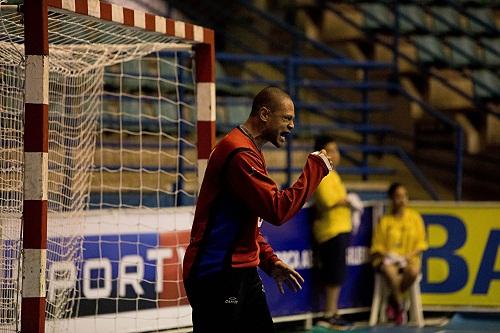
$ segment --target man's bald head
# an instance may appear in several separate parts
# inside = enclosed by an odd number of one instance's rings
[[[259,110],[263,107],[268,108],[271,112],[279,108],[280,105],[285,101],[291,101],[290,96],[280,88],[270,86],[265,88],[258,93],[255,97],[253,101],[252,108],[250,116],[257,116]]]
[[[242,125],[254,140],[260,149],[266,142],[270,142],[277,147],[281,147],[286,141],[286,139],[290,134],[294,127],[294,122],[295,114],[293,101],[287,93],[276,87],[266,87],[257,94],[253,101],[252,110],[249,117]]]

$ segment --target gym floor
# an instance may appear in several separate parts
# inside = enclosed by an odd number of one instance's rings
[[[368,327],[366,322],[356,323],[354,327],[346,332],[367,333],[379,333],[383,332],[406,333],[478,333],[490,333],[495,332],[500,333],[500,314],[496,313],[457,313],[448,318],[444,317],[430,319],[426,318],[426,326],[422,328],[407,326],[396,326],[389,324],[372,327]],[[339,332],[339,330],[331,329],[315,326],[310,330],[305,330],[296,324],[290,323],[282,323],[277,326],[277,333],[322,333]]]

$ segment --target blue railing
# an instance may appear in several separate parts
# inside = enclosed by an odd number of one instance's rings
[[[312,101],[302,100],[299,93],[300,89],[350,89],[361,93],[361,102],[345,102],[344,106],[354,106],[353,110],[359,110],[363,116],[361,122],[354,124],[340,123],[321,125],[309,125],[300,123],[300,116],[298,116],[298,126],[302,131],[339,130],[347,130],[359,132],[362,138],[362,146],[369,147],[369,135],[378,132],[390,133],[393,129],[389,126],[371,124],[369,117],[370,113],[377,109],[385,109],[379,104],[371,104],[367,94],[375,89],[388,91],[399,94],[407,100],[416,103],[426,112],[434,118],[454,129],[456,133],[455,151],[456,159],[456,179],[455,196],[456,200],[460,200],[462,195],[463,153],[463,135],[462,128],[455,122],[416,97],[409,94],[398,84],[382,81],[373,81],[369,79],[368,72],[381,69],[388,70],[393,68],[392,64],[373,62],[358,62],[346,59],[324,59],[276,56],[235,55],[226,53],[217,53],[216,59],[223,63],[240,63],[245,62],[264,63],[286,69],[282,71],[282,80],[241,79],[237,77],[219,78],[218,82],[223,83],[262,85],[272,84],[286,88],[296,103],[296,107],[308,109],[334,108],[340,106],[337,102],[325,101]],[[359,149],[364,156],[357,170],[365,179],[375,169],[368,167],[368,153],[386,153],[395,155],[402,161],[425,190],[435,200],[439,196],[430,183],[402,148],[390,147],[375,149]],[[308,66],[319,66],[325,68],[339,67],[344,68],[352,68],[363,71],[363,81],[345,80],[310,80],[297,77],[298,68]],[[293,167],[291,159],[293,143],[289,143],[287,147],[287,165],[282,171],[286,171],[288,184],[291,182],[292,173],[296,171]],[[225,124],[228,128],[237,124]],[[377,173],[389,171],[377,170]]]

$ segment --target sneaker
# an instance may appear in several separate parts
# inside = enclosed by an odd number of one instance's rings
[[[396,309],[393,304],[390,303],[392,302],[389,302],[386,307],[386,318],[388,321],[392,321],[395,320],[396,316]]]
[[[399,326],[407,323],[407,314],[405,309],[404,306],[401,305],[397,308],[394,320],[395,324]]]
[[[353,325],[351,322],[345,320],[341,317],[337,315],[332,317],[327,318],[325,317],[319,320],[316,324],[316,325],[327,328],[331,329],[340,330],[342,331],[351,329]]]

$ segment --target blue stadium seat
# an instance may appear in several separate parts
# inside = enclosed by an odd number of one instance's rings
[[[500,89],[499,91],[500,83],[500,78],[499,74],[493,71],[485,69],[481,69],[473,72],[474,90],[476,98],[487,99],[496,98],[500,97]]]
[[[158,75],[158,64],[159,60],[158,58],[148,57],[144,57],[142,61],[141,67],[141,71],[143,75],[155,77],[159,76]]]
[[[484,45],[483,50],[484,55],[483,60],[486,65],[491,66],[500,67],[500,37],[495,38],[485,38],[481,39],[481,43]]]
[[[394,26],[394,16],[390,9],[386,5],[375,3],[369,3],[367,4],[362,4],[361,6],[364,16],[363,28],[370,30],[383,30],[392,29]]]
[[[162,101],[160,106],[161,114],[161,118],[160,116],[161,121],[162,131],[170,132],[176,130],[178,126],[180,107],[176,104],[165,101]]]
[[[119,75],[115,73],[105,71],[104,76],[104,83],[106,87],[106,90],[111,91],[119,91],[120,87],[120,83],[121,79]]]
[[[147,59],[141,60],[135,60],[126,62],[121,65],[115,65],[106,68],[106,72],[104,78],[105,84],[110,90],[115,91],[122,90],[120,91],[134,93],[141,90],[158,91],[158,72],[156,59]]]
[[[103,99],[102,106],[103,111],[102,120],[106,128],[119,128],[120,124],[119,121],[120,117],[120,113],[119,104],[118,98],[111,97],[106,94]]]
[[[248,118],[249,110],[249,106],[242,103],[231,104],[226,105],[226,118],[229,124],[233,125],[243,123]]]
[[[131,92],[139,90],[140,82],[138,78],[139,70],[139,61],[135,60],[136,61],[130,61],[125,63],[107,67],[105,73],[104,78],[104,82],[108,89],[112,91],[118,91]]]
[[[220,62],[216,60],[216,78],[217,82],[216,87],[218,95],[220,94],[225,95],[238,96],[242,96],[251,95],[250,91],[244,87],[237,86],[237,85],[225,82],[224,81],[228,76],[224,68]]]
[[[132,92],[139,91],[141,84],[139,77],[140,71],[140,67],[139,60],[134,60],[123,63],[122,68],[121,87],[124,92]]]
[[[159,62],[160,72],[160,88],[161,94],[176,93],[177,87],[177,81],[179,80],[179,76],[180,72],[178,71],[178,67],[174,64],[176,59],[168,59],[168,58]],[[184,79],[186,81],[192,80],[186,75],[192,75],[189,73],[183,73]]]
[[[164,118],[169,121],[175,121],[175,122],[180,118],[179,115],[179,107],[177,104],[168,102],[166,101],[162,101],[161,104],[161,117]]]
[[[418,61],[422,63],[437,64],[441,64],[445,62],[446,56],[445,56],[442,44],[438,38],[433,36],[427,35],[422,36],[413,36],[412,38],[415,44],[417,51],[417,55]]]
[[[432,25],[431,25],[433,33],[438,34],[448,34],[455,33],[462,30],[460,23],[460,14],[454,9],[450,7],[435,6],[430,8],[430,11],[432,19]]]
[[[483,35],[485,34],[498,35],[499,32],[496,26],[494,14],[491,8],[484,7],[480,8],[471,8],[466,11],[473,18],[469,18],[469,25],[468,30],[475,34]]]
[[[123,63],[123,68],[122,70],[124,74],[130,74],[128,75],[138,76],[141,71],[141,65],[139,60],[133,60]]]
[[[161,77],[168,80],[175,80],[177,74],[176,71],[177,67],[172,63],[176,60],[172,59],[171,62],[166,60],[169,60],[167,59],[166,59],[159,62],[160,72]]]
[[[479,62],[477,47],[474,40],[470,38],[461,36],[462,37],[452,37],[446,38],[450,48],[450,65],[457,67],[463,67],[477,65]]]
[[[411,4],[407,5],[402,5],[399,7],[400,11],[400,31],[405,34],[410,33],[419,32],[423,32],[428,30],[425,21],[426,18],[424,10],[419,6]]]
[[[141,88],[142,90],[153,91],[157,91],[159,87],[158,85],[158,81],[157,77],[147,76],[142,76],[140,80]]]
[[[124,128],[129,130],[136,131],[140,130],[141,126],[141,119],[139,115],[139,108],[140,106],[138,98],[122,98],[122,106],[121,110],[122,114],[122,124],[121,124]]]
[[[105,95],[103,99],[103,121],[106,128],[123,128],[136,131],[140,128],[139,105],[139,100],[136,98],[126,97],[122,98],[120,103],[119,98],[115,96]]]

